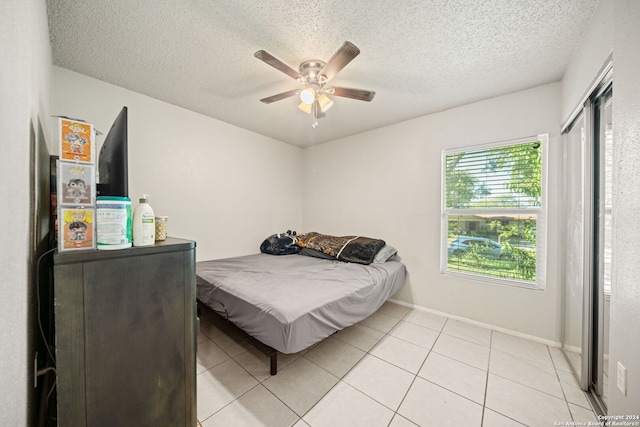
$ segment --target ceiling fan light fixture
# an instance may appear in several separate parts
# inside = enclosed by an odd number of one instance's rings
[[[307,104],[303,102],[301,102],[298,106],[299,109],[308,114],[311,114],[312,104]]]
[[[326,112],[329,108],[331,108],[334,103],[330,98],[323,93],[321,93],[317,98],[318,103],[322,112]]]
[[[333,100],[326,95],[332,95],[369,102],[373,99],[376,92],[365,90],[342,87],[325,87],[338,73],[361,52],[353,43],[346,41],[327,62],[315,59],[305,61],[300,64],[298,72],[270,54],[262,50],[255,52],[254,56],[268,65],[280,71],[304,85],[303,90],[291,90],[261,99],[261,102],[268,104],[296,95],[300,97],[298,108],[311,116],[313,128],[317,127],[319,118],[325,117],[325,113],[333,104]]]
[[[311,105],[313,104],[316,98],[316,92],[314,88],[312,87],[307,87],[307,88],[300,92],[300,98],[302,102],[302,103],[306,104]]]

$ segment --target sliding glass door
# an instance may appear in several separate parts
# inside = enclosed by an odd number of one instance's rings
[[[612,285],[611,268],[613,257],[611,246],[611,226],[613,215],[612,195],[613,191],[613,95],[611,77],[609,72],[586,101],[582,110],[565,130],[563,137],[563,148],[564,254],[564,302],[563,325],[563,350],[582,388],[590,393],[594,405],[599,412],[605,414],[609,385],[608,377],[609,335],[609,302]]]
[[[595,178],[596,182],[594,206],[594,256],[593,265],[594,269],[593,280],[594,318],[592,319],[594,334],[594,348],[595,354],[592,366],[592,385],[599,404],[606,410],[609,386],[608,376],[609,368],[609,337],[610,299],[612,283],[611,278],[612,253],[613,185],[613,96],[611,84],[595,99],[594,112],[594,125]]]

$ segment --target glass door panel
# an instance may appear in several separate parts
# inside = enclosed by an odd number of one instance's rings
[[[612,221],[613,207],[612,203],[613,189],[613,99],[611,85],[595,100],[595,118],[597,122],[597,131],[595,142],[597,153],[597,162],[595,166],[597,173],[595,228],[597,234],[596,245],[594,245],[594,323],[593,328],[596,333],[594,347],[594,368],[592,384],[593,390],[599,405],[606,409],[609,386],[608,378],[610,297],[612,284],[611,280],[612,248]]]
[[[584,111],[575,121],[563,138],[563,179],[564,185],[563,192],[565,225],[564,230],[564,326],[563,349],[582,387],[586,389],[587,383],[582,381],[582,357],[584,320],[585,278],[585,225],[586,207],[585,193],[587,185],[588,166],[587,157],[587,125]]]

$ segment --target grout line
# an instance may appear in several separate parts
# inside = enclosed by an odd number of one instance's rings
[[[481,427],[484,425],[485,414],[486,410],[486,402],[488,391],[489,374],[490,374],[491,359],[493,340],[493,330],[490,334],[489,345],[489,353],[487,365],[485,384],[484,397],[483,399],[482,410]]]
[[[299,414],[295,411],[274,393],[267,387],[260,383],[259,385],[263,387],[272,395],[279,401],[295,415],[299,419],[295,422],[302,420],[302,416],[298,415]]]
[[[574,416],[569,405],[569,401],[568,401],[566,393],[563,387],[562,386],[562,382],[558,373],[558,368],[557,368],[551,352],[547,346],[547,350],[551,359],[552,365],[553,365],[556,378],[557,379],[560,386],[561,391],[565,401],[565,405],[566,405],[572,420],[576,421]]]
[[[510,416],[504,414],[486,406],[487,403],[486,400],[488,392],[489,375],[491,374],[490,370],[491,362],[491,355],[493,348],[493,332],[496,331],[492,331],[490,339],[490,345],[489,358],[487,366],[487,374],[485,386],[485,392],[483,404],[482,418],[481,423],[481,427],[484,425],[485,415],[486,411],[489,410],[495,413],[511,420],[525,427],[525,424],[518,420]],[[514,381],[507,378],[504,379],[506,379],[510,381]],[[492,374],[503,378],[504,378],[498,375]],[[495,349],[499,352],[500,350]],[[521,383],[516,382],[517,384]]]
[[[339,378],[338,382],[310,408],[305,414],[305,415],[310,411],[332,390],[341,382],[366,396],[382,406],[392,411],[394,415],[391,418],[390,423],[398,412],[394,410],[385,405],[363,391],[358,389],[350,384],[342,380],[367,356],[370,356],[387,363],[413,375],[415,381],[415,374],[412,373],[404,369],[374,355],[370,353],[380,342],[390,335],[387,333],[371,328],[384,334],[369,350],[365,351],[351,344],[336,337],[339,340],[344,343],[364,352],[365,353],[343,376]],[[397,323],[389,331],[393,330],[395,327],[401,320],[400,318]],[[317,366],[326,371],[326,369],[318,365]],[[398,406],[399,408],[402,402],[402,400]]]
[[[313,361],[305,357],[305,361],[306,360],[339,380],[323,394],[300,418],[301,419],[310,412],[313,408],[317,406],[319,402],[335,388],[339,383],[343,382],[343,378],[368,354],[368,350],[342,377],[338,377]],[[357,349],[364,352],[365,351],[351,344],[341,340],[340,341]],[[359,390],[355,389],[359,392],[366,395],[368,397],[372,398]],[[348,386],[354,388],[347,383],[344,383]],[[300,356],[304,358],[304,355]],[[379,401],[378,403],[382,405]],[[382,339],[381,338],[378,342]]]
[[[507,377],[493,373],[490,373],[495,376],[524,387],[528,389],[536,392],[541,393],[547,396],[552,397],[561,401],[566,401],[566,399],[562,397],[557,396],[529,385],[516,380],[512,378]],[[563,394],[564,396],[564,391]]]
[[[400,402],[396,411],[395,412],[394,417],[396,415],[403,416],[397,412],[402,406],[409,392],[412,388],[415,382],[418,377],[418,374],[423,367],[432,351],[435,344],[439,338],[442,333],[440,330],[432,346],[427,353],[426,357],[418,368],[410,384]],[[443,325],[442,330],[448,320],[448,318]],[[393,416],[391,420],[393,422]]]
[[[598,415],[593,407],[588,408],[584,408],[582,405],[570,402],[563,386],[563,382],[560,377],[558,373],[559,369],[556,365],[552,355],[551,354],[551,349],[547,348],[551,357],[553,366],[555,370],[556,376],[560,385],[561,390],[565,399],[566,404],[573,421],[586,421],[584,420],[576,420],[570,405],[572,404],[579,407],[587,410],[591,410],[596,420],[598,419]],[[587,401],[590,405],[591,403],[587,397]],[[585,392],[580,388],[579,388],[581,392]],[[575,377],[572,371],[571,374]]]

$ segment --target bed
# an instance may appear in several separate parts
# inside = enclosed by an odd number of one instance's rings
[[[276,373],[276,351],[284,353],[296,353],[309,347],[335,332],[359,322],[375,312],[383,303],[404,285],[406,277],[406,268],[401,262],[391,260],[381,263],[361,264],[314,257],[298,254],[278,256],[261,253],[252,255],[216,260],[197,262],[196,268],[197,300],[208,308],[224,315],[232,323],[273,351],[271,355],[271,375]]]

